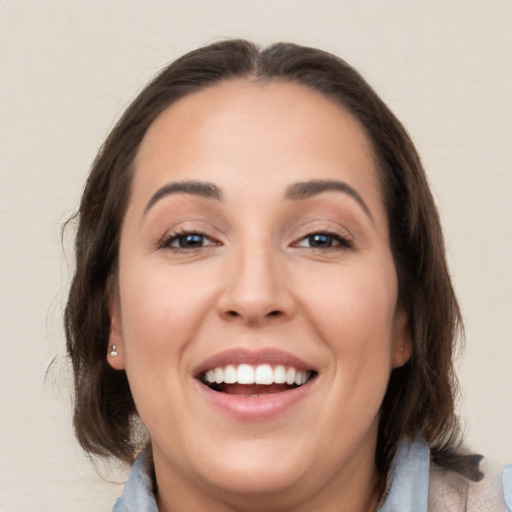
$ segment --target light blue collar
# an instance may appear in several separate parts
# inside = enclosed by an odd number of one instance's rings
[[[125,484],[124,490],[122,495],[115,503],[112,512],[158,512],[158,508],[155,499],[153,491],[153,484],[151,476],[152,471],[151,466],[151,448],[149,446],[139,454],[130,472],[129,477]]]
[[[392,467],[388,486],[389,492],[384,502],[379,509],[379,512],[427,512],[428,506],[428,495],[429,475],[430,453],[429,448],[425,441],[418,440],[412,443],[408,441],[403,441],[400,445],[395,456]]]
[[[502,477],[502,482],[504,498],[505,503],[507,508],[507,512],[512,512],[512,464],[507,465],[503,468]]]

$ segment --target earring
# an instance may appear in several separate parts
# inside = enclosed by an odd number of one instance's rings
[[[116,345],[115,344],[111,346],[110,355],[111,356],[113,357],[118,356],[118,353],[116,349]]]
[[[400,352],[404,352],[405,348],[403,346],[400,348]],[[115,345],[114,348],[115,350]],[[116,354],[117,356],[117,353]]]

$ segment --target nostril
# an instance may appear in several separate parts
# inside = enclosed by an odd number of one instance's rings
[[[282,312],[278,310],[274,310],[270,312],[269,311],[268,316],[279,316],[281,313]]]
[[[232,310],[231,310],[227,312],[228,315],[232,317],[236,317],[240,315],[236,312],[237,311]]]

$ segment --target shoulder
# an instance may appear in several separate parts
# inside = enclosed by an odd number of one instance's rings
[[[443,467],[433,461],[428,444],[420,439],[413,442],[402,441],[396,453],[388,479],[387,487],[378,512],[512,512],[512,465],[503,468],[476,455],[457,454],[452,461],[446,459]],[[456,467],[460,470],[452,469]]]
[[[501,467],[483,459],[480,467],[483,477],[477,482],[468,479],[455,471],[442,468],[433,462],[430,466],[429,477],[429,483],[428,512],[505,512],[511,510],[512,503],[505,504],[504,499],[509,499],[506,492],[512,492],[512,480],[507,482],[506,474]]]

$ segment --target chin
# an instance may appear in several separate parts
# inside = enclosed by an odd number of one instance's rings
[[[310,456],[303,452],[299,454],[295,447],[283,446],[279,443],[264,441],[249,442],[232,442],[220,456],[214,455],[208,464],[203,456],[201,470],[205,479],[209,480],[214,487],[227,493],[234,495],[269,496],[287,493],[301,482],[307,473],[312,461]]]

